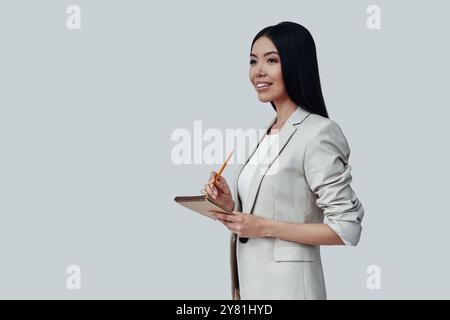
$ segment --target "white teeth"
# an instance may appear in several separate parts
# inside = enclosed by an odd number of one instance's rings
[[[256,85],[257,87],[258,88],[268,87],[270,84],[271,83],[259,83]]]

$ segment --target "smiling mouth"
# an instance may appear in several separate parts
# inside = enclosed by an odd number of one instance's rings
[[[265,82],[260,82],[262,83],[257,83],[255,87],[256,87],[256,90],[261,91],[268,89],[272,84],[273,83]]]

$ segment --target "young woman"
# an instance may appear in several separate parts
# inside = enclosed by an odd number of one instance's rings
[[[224,206],[233,211],[232,215],[215,212],[216,218],[232,232],[231,249],[232,299],[327,299],[320,255],[320,245],[355,245],[359,242],[364,209],[350,185],[351,177],[349,161],[350,150],[346,138],[337,123],[329,119],[322,94],[314,40],[307,29],[293,22],[283,22],[262,29],[253,39],[250,52],[250,66],[249,77],[257,92],[260,102],[270,102],[276,112],[276,117],[270,124],[265,135],[238,171],[234,186],[234,198],[226,180],[222,177],[214,184],[215,171],[202,190]],[[263,164],[258,162],[260,150],[267,150],[276,138],[278,143],[276,152]],[[276,160],[278,166],[268,174]]]

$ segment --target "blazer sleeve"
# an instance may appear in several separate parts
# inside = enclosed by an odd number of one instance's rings
[[[364,209],[351,187],[350,182],[352,181],[351,170],[349,163],[350,150],[346,139],[342,131],[336,122],[328,120],[310,140],[306,150],[304,165],[305,176],[310,188],[316,195],[316,204],[323,211],[324,217],[323,223],[327,224],[341,238],[345,245],[351,245],[355,246],[359,241],[362,229],[361,224],[364,213]]]

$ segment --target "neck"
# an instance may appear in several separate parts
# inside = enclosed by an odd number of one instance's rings
[[[276,108],[277,116],[276,125],[283,125],[294,111],[296,110],[298,106],[291,100],[287,99],[283,101],[274,101],[275,106]]]

